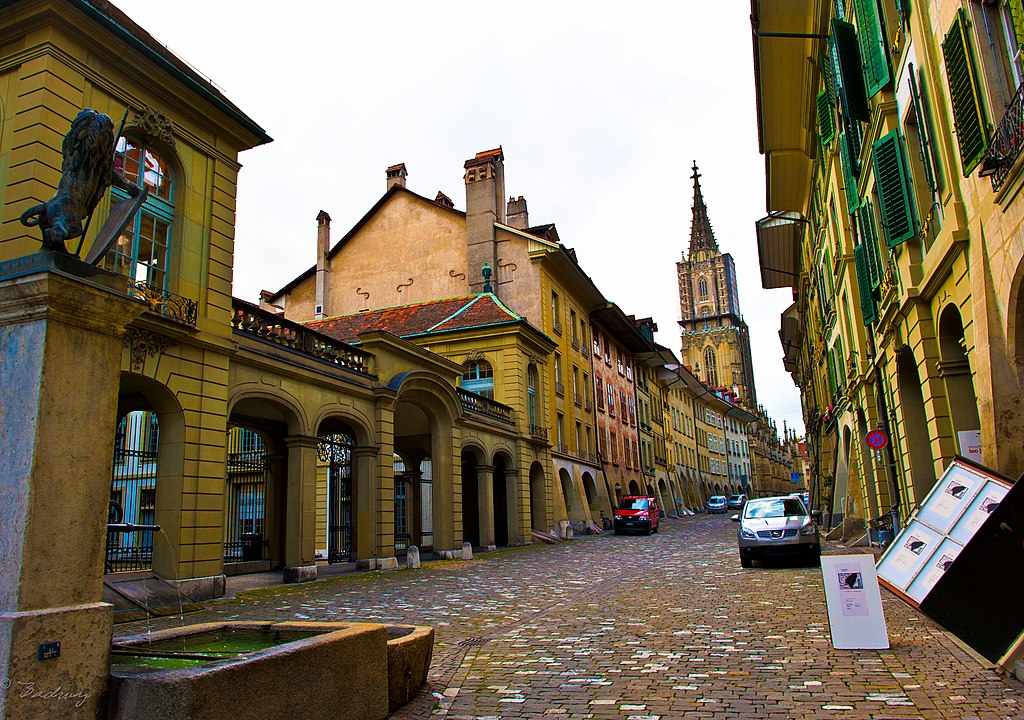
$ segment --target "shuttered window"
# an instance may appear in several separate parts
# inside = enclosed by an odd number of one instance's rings
[[[845,188],[847,203],[847,212],[852,214],[856,210],[858,198],[857,187],[853,175],[848,143],[846,137],[847,133],[840,133],[839,139],[840,151],[840,161],[842,166]]]
[[[832,19],[832,41],[839,72],[840,95],[844,113],[851,118],[865,122],[870,118],[867,102],[856,30],[852,24],[838,19]]]
[[[867,97],[872,97],[884,88],[891,80],[891,74],[881,18],[880,17],[876,0],[855,0],[857,23],[857,34],[861,56],[865,88]]]
[[[938,191],[938,181],[933,163],[937,161],[933,156],[934,149],[930,119],[924,99],[919,89],[918,73],[912,62],[908,66],[908,81],[918,134],[920,138],[922,147],[921,157],[927,183],[930,190],[934,193]]]
[[[878,292],[881,284],[881,277],[883,273],[879,248],[877,232],[874,217],[873,206],[869,201],[865,200],[859,209],[861,244],[867,247],[867,257],[870,283],[870,287],[876,299],[880,296]]]
[[[854,260],[860,298],[861,313],[865,324],[871,324],[876,319],[877,313],[875,301],[872,292],[870,282],[870,270],[868,256],[868,247],[862,243],[854,248]]]
[[[942,44],[957,139],[964,176],[968,176],[978,164],[988,145],[986,121],[967,33],[968,20],[964,10],[960,8],[953,23]]]
[[[817,116],[819,137],[822,146],[826,145],[833,139],[835,130],[833,120],[832,113],[827,90],[822,90],[816,97]]]
[[[913,238],[917,233],[917,219],[910,189],[911,185],[907,171],[901,139],[898,131],[894,130],[874,143],[872,148],[876,188],[878,193],[883,230],[889,247],[894,247]]]

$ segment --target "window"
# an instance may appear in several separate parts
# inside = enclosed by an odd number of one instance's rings
[[[492,400],[494,399],[494,383],[492,366],[485,360],[474,360],[465,362],[462,380],[462,388]]]
[[[916,236],[918,228],[917,221],[901,138],[897,129],[877,140],[873,146],[873,156],[876,186],[879,200],[879,209],[886,235],[886,241],[889,247],[894,247]]]
[[[701,277],[698,282],[698,295],[700,300],[706,300],[708,296],[708,287],[707,278]]]
[[[955,128],[964,176],[968,176],[978,164],[988,145],[987,122],[981,100],[977,73],[974,66],[967,30],[968,21],[964,10],[960,8],[953,23],[942,44]]]
[[[565,421],[563,413],[557,413],[557,420],[556,428],[557,436],[557,441],[559,449],[564,452],[566,450],[565,439]]]
[[[601,377],[595,377],[596,392],[597,402],[598,408],[603,410],[605,406],[604,401],[604,397],[602,381]]]
[[[624,375],[625,369],[623,355],[621,348],[616,348],[617,368],[619,375]]]
[[[123,135],[116,144],[114,160],[115,166],[122,171],[128,182],[149,189],[149,195],[134,219],[122,232],[104,259],[104,268],[166,291],[174,211],[174,183],[169,168],[156,151],[142,142]],[[116,187],[111,190],[114,199],[128,198],[127,193]]]
[[[635,426],[636,424],[635,410],[634,401],[632,397],[628,397],[628,406],[629,420],[630,424]]]
[[[573,395],[575,404],[581,405],[583,399],[580,384],[580,371],[578,366],[574,364],[572,369]]]
[[[558,296],[557,292],[552,291],[551,296],[551,307],[552,329],[556,334],[561,335],[562,330],[561,321],[559,296]]]
[[[583,451],[582,438],[582,425],[578,420],[575,424],[575,448],[578,453]]]
[[[613,416],[615,415],[615,392],[614,388],[610,385],[607,386],[607,391],[608,413]]]
[[[575,310],[571,309],[570,310],[571,338],[574,347],[578,347],[580,338],[579,337],[577,329],[577,316]]]
[[[709,347],[705,349],[704,357],[705,363],[705,375],[707,384],[712,387],[719,387],[719,381],[717,367],[716,356],[713,348]]]
[[[527,377],[528,407],[529,422],[531,426],[536,427],[538,423],[537,394],[538,376],[536,365],[531,364],[528,369]]]
[[[557,395],[564,395],[564,386],[562,376],[562,366],[561,355],[555,352],[553,367],[554,372],[555,390]]]
[[[611,453],[612,459],[613,464],[618,465],[619,463],[618,441],[616,433],[612,432],[610,434]]]
[[[1020,33],[1024,17],[1020,17],[1022,7],[1019,0],[976,0],[970,3],[975,31],[993,115],[1000,116],[1011,103],[1024,75],[1020,50]],[[1019,14],[1015,24],[1014,13]]]
[[[589,408],[591,404],[590,387],[590,382],[589,375],[585,372],[583,373],[582,388],[583,397],[586,408]]]
[[[622,421],[627,421],[626,409],[627,407],[626,396],[624,392],[620,390],[619,393],[620,404],[619,405],[623,412]]]

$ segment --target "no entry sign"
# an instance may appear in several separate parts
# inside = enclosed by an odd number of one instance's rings
[[[869,446],[874,449],[883,449],[888,443],[888,437],[882,430],[873,430],[866,434],[866,441]]]

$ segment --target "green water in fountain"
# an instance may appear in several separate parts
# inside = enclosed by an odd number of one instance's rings
[[[124,671],[151,672],[164,669],[179,669],[231,661],[245,654],[323,634],[326,631],[289,629],[255,629],[226,628],[146,643],[113,646],[111,661],[114,668]]]

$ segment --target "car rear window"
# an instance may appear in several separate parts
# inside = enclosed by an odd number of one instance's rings
[[[624,510],[645,510],[649,509],[649,501],[645,498],[628,498],[621,501],[619,509]]]

